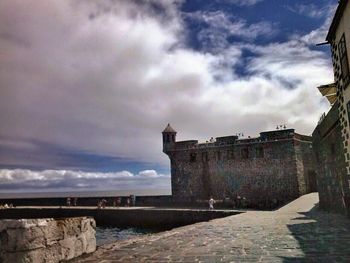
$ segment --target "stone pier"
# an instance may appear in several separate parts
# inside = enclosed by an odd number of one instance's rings
[[[114,262],[269,262],[350,262],[350,220],[340,215],[326,213],[318,210],[318,193],[312,193],[301,197],[278,210],[269,212],[263,211],[250,211],[241,214],[173,229],[169,231],[102,246],[96,252],[89,256],[76,259],[72,262],[82,262],[86,263],[99,262],[107,263]]]

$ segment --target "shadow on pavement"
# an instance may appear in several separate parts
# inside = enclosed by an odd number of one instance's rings
[[[300,248],[304,253],[304,257],[280,257],[285,262],[330,262],[350,262],[350,220],[344,216],[325,212],[318,209],[318,204],[309,211],[300,213],[300,217],[292,218],[292,223],[287,225],[294,238],[298,241]]]

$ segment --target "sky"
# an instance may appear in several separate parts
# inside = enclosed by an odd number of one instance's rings
[[[315,46],[324,41],[337,4],[336,0],[115,0],[26,0],[1,0],[0,5],[0,194],[5,192],[130,189],[142,188],[157,189],[170,189],[170,161],[162,151],[161,132],[169,122],[178,133],[177,140],[192,140],[205,141],[209,138],[242,133],[246,136],[258,136],[260,132],[275,129],[276,125],[284,124],[302,134],[310,135],[323,112],[327,112],[330,106],[318,92],[316,86],[333,82],[333,77],[329,46]]]

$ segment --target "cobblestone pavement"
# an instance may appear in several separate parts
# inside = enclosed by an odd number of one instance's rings
[[[117,262],[328,262],[350,262],[350,220],[338,215],[322,212],[317,209],[318,196],[315,192],[301,197],[293,202],[278,210],[270,212],[260,211],[251,211],[237,215],[178,228],[169,231],[115,243],[101,247],[94,254],[72,261],[75,262],[98,262],[102,263]]]

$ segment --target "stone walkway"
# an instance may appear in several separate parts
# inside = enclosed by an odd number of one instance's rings
[[[318,211],[317,207],[318,195],[314,193],[303,196],[282,208],[272,212],[250,211],[242,214],[200,223],[179,228],[169,231],[130,240],[119,242],[101,247],[95,253],[73,261],[74,262],[98,262],[102,263],[113,262],[328,262],[350,262],[350,220],[341,216]]]

